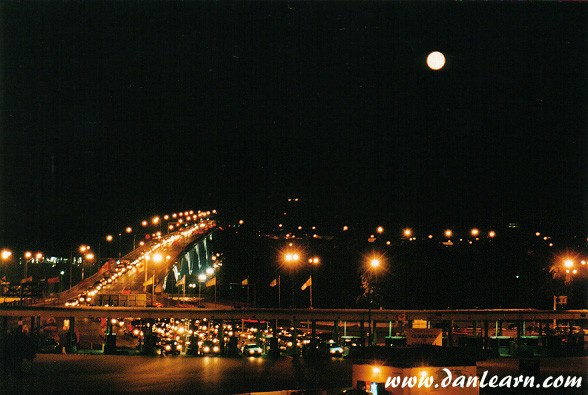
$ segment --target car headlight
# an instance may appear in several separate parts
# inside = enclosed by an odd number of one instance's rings
[[[165,348],[166,351],[171,351],[171,346],[170,345],[166,345]]]
[[[176,347],[177,350],[180,351],[182,350],[182,345],[178,344]]]
[[[249,350],[249,354],[254,354],[255,352],[255,350],[251,349]]]
[[[214,346],[213,349],[214,352],[219,352],[220,350],[221,349],[217,346]]]
[[[203,349],[204,352],[206,353],[210,352],[210,348],[209,346],[205,346]]]

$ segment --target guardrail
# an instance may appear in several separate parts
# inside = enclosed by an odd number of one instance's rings
[[[205,318],[231,320],[249,319],[260,320],[288,320],[355,321],[367,321],[369,314],[367,309],[273,309],[259,308],[227,309],[193,308],[153,308],[131,307],[52,307],[0,306],[0,316],[43,316],[84,318],[97,317],[183,318],[190,319]],[[379,321],[408,321],[412,320],[443,321],[524,321],[557,320],[588,321],[588,310],[562,310],[558,311],[525,309],[485,309],[483,310],[372,310],[371,315],[372,320]]]

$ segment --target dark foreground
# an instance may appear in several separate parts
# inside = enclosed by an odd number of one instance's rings
[[[315,361],[285,357],[277,359],[257,358],[225,358],[155,357],[133,356],[42,354],[37,356],[31,368],[26,370],[21,377],[16,376],[4,377],[0,381],[0,394],[81,394],[136,393],[147,394],[178,393],[211,395],[216,394],[232,394],[293,389],[329,389],[328,394],[338,393],[340,389],[351,387],[351,361],[338,359]],[[554,375],[583,375],[583,389],[571,391],[539,392],[543,394],[573,393],[578,394],[585,393],[588,363],[588,357],[541,359],[541,376]],[[478,375],[487,369],[490,374],[507,375],[518,375],[518,359],[496,359],[478,363]],[[481,393],[503,393],[507,391],[484,389]]]

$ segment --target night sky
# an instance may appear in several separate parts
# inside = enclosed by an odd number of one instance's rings
[[[60,252],[153,214],[185,209],[216,208],[236,218],[256,218],[287,197],[298,196],[306,202],[315,223],[330,225],[358,222],[394,223],[433,228],[447,226],[498,226],[511,222],[561,233],[586,232],[586,102],[586,6],[582,4],[521,4],[357,2],[7,2],[0,4],[1,52],[1,102],[0,245]],[[445,68],[435,73],[425,66],[426,55],[436,49],[448,58]]]

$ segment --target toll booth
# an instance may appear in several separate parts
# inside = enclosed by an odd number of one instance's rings
[[[344,351],[343,355],[353,355],[362,345],[361,338],[358,336],[341,336],[340,339],[340,344]]]
[[[480,360],[484,358],[483,351],[483,338],[479,336],[459,336],[458,339],[458,347],[473,358]]]
[[[546,343],[546,336],[521,336],[518,340],[517,354],[520,356],[530,357],[531,356],[539,356],[544,355],[544,351]]]
[[[585,354],[584,347],[584,336],[583,332],[578,334],[554,335],[546,336],[544,351],[545,355],[552,356],[581,356]]]
[[[403,336],[389,336],[385,337],[385,345],[388,347],[403,347],[407,345],[407,338]]]
[[[512,356],[514,353],[514,339],[509,336],[491,336],[490,339],[490,345],[489,349],[491,354],[495,356]]]

